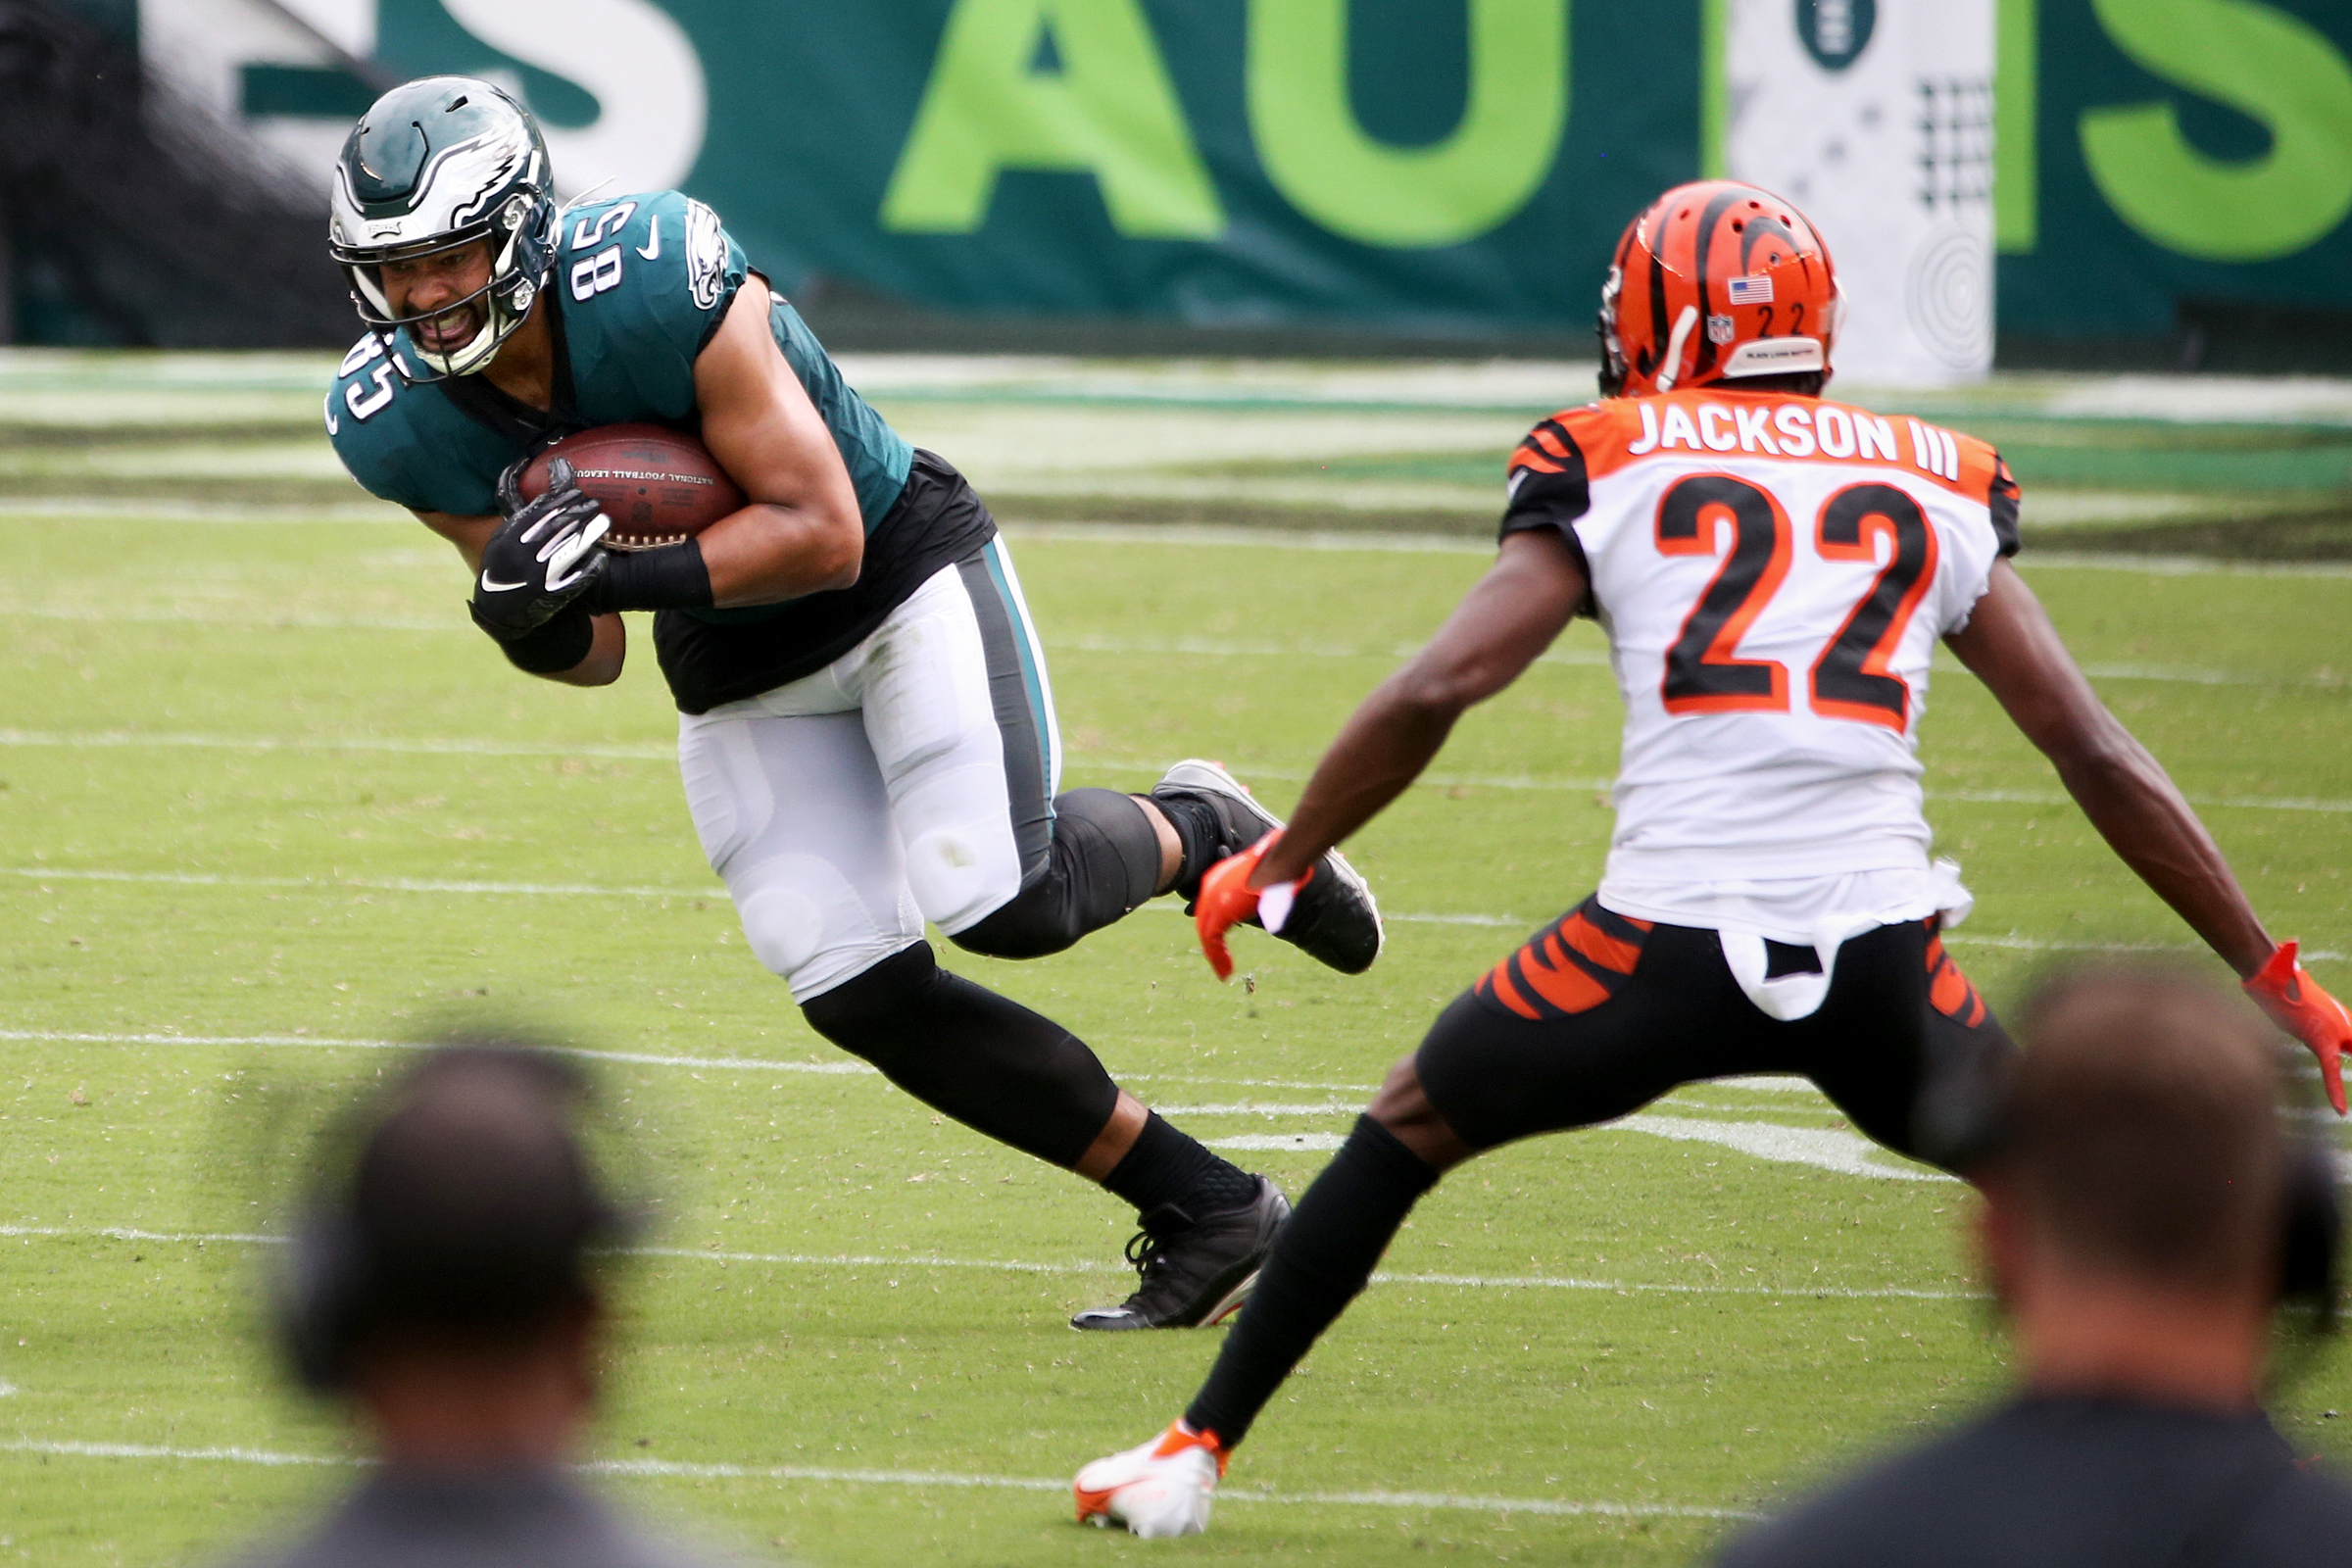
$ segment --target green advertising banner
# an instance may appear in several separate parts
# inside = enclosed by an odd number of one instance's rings
[[[399,75],[454,71],[510,76],[560,134],[618,114],[655,139],[688,134],[666,111],[690,94],[677,58],[680,34],[699,93],[699,151],[677,181],[715,207],[754,255],[787,281],[817,271],[941,309],[1147,316],[1207,324],[1336,319],[1443,330],[1588,320],[1618,230],[1655,191],[1699,171],[1699,0],[379,0],[333,44]],[[183,72],[192,53],[229,50],[212,78],[238,80],[236,108],[257,123],[348,116],[368,95],[285,31],[232,45],[245,0],[144,0],[149,61]],[[568,156],[558,134],[559,173],[583,184],[598,156]],[[315,136],[304,158],[332,155]]]
[[[545,118],[565,183],[681,184],[716,207],[760,261],[789,286],[819,273],[931,308],[1243,324],[1320,321],[1484,334],[1582,329],[1619,228],[1650,196],[1741,151],[1742,167],[1838,170],[1860,136],[1894,143],[1938,90],[1975,104],[1983,69],[1902,52],[1928,12],[1852,0],[137,0],[144,58],[320,178],[373,80],[437,72],[489,74],[518,88]],[[2343,0],[1998,0],[1991,156],[2001,331],[2046,337],[2163,337],[2197,304],[2342,308],[2352,269],[2352,5]],[[1777,51],[1838,88],[1808,115],[1805,81],[1752,76]],[[1916,182],[1880,169],[1865,201],[1904,203]],[[1726,38],[1760,45],[1735,93]]]
[[[2186,305],[2352,308],[2352,5],[2323,0],[2003,0],[1996,195],[2001,328],[2050,336],[2150,336],[2172,331]],[[2038,45],[2031,55],[2017,46],[2028,35]]]

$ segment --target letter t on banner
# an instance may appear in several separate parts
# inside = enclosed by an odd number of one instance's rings
[[[1847,299],[1833,352],[1833,368],[1850,382],[1932,387],[1981,379],[1990,368],[1992,345],[1992,97],[1995,0],[1720,0],[1727,10],[1725,64],[1730,110],[1724,146],[1726,173],[1780,193],[1807,214],[1827,242]]]

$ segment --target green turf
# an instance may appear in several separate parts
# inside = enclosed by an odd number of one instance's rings
[[[219,507],[172,515],[0,512],[9,674],[0,702],[0,954],[7,972],[0,1162],[1,1557],[71,1565],[202,1558],[343,1478],[336,1468],[27,1451],[73,1443],[346,1455],[338,1422],[278,1390],[254,1324],[260,1247],[98,1234],[236,1235],[270,1229],[298,1136],[395,1056],[351,1045],[476,1019],[528,1021],[603,1051],[760,1064],[600,1063],[620,1163],[661,1204],[660,1246],[710,1255],[632,1261],[600,1457],[705,1469],[613,1481],[645,1508],[816,1563],[1065,1563],[1170,1553],[1070,1526],[1055,1492],[771,1475],[774,1467],[1051,1481],[1167,1419],[1203,1370],[1214,1335],[1076,1337],[1064,1314],[1116,1297],[1128,1215],[1091,1190],[936,1119],[869,1076],[778,1069],[839,1062],[752,960],[695,847],[667,754],[673,722],[646,659],[612,692],[562,691],[516,677],[465,622],[455,560],[412,522]],[[2000,1380],[1999,1338],[1972,1291],[1959,1189],[1763,1160],[1715,1142],[1618,1129],[1516,1147],[1474,1164],[1426,1200],[1385,1266],[1396,1275],[1610,1282],[1604,1290],[1396,1281],[1375,1287],[1281,1396],[1240,1461],[1213,1534],[1173,1553],[1268,1561],[1686,1561],[1722,1528],[1716,1520],[1298,1501],[1335,1493],[1745,1510],[1985,1396]],[[1432,777],[1363,835],[1356,858],[1402,916],[1384,961],[1348,981],[1245,933],[1250,988],[1216,986],[1164,904],[1042,963],[952,962],[1069,1023],[1152,1101],[1206,1137],[1336,1133],[1435,1008],[1518,937],[1590,888],[1605,845],[1618,710],[1593,628],[1581,624],[1518,686],[1466,721]],[[1284,805],[1346,711],[1475,577],[1480,555],[1099,538],[1044,532],[1014,544],[1049,647],[1073,782],[1137,787],[1176,756],[1219,755]],[[2200,802],[2276,930],[2345,951],[2352,794],[2342,645],[2352,578],[2072,566],[2029,570],[2103,691]],[[1980,690],[1946,671],[1927,723],[1933,818],[1982,901],[1954,950],[1998,1004],[2061,947],[2188,941],[2106,853]],[[1658,1109],[1692,1120],[1833,1131],[1843,1123],[1812,1095],[1732,1084],[1691,1089]],[[2346,1456],[2352,1370],[2339,1354],[2280,1396],[2297,1446]],[[1296,1192],[1327,1155],[1278,1149],[1249,1156]]]

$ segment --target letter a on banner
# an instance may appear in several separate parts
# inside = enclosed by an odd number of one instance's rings
[[[1468,0],[1469,98],[1454,131],[1431,147],[1397,147],[1366,134],[1349,98],[1348,0],[1250,0],[1247,79],[1250,122],[1259,158],[1272,183],[1298,211],[1333,232],[1366,244],[1397,248],[1443,246],[1472,240],[1503,222],[1528,202],[1553,166],[1568,110],[1568,0]]]
[[[956,0],[911,131],[880,208],[883,227],[900,232],[970,233],[982,226],[1003,170],[1079,171],[1095,176],[1114,229],[1130,238],[1215,239],[1225,231],[1225,215],[1183,118],[1160,53],[1137,0]],[[1059,70],[1036,70],[1041,44],[1050,40]]]

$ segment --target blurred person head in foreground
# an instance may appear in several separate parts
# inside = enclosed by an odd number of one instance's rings
[[[2002,1130],[1982,1170],[1981,1248],[1993,1290],[2016,1337],[2018,1392],[1963,1430],[1837,1487],[1733,1544],[1724,1568],[1902,1563],[1916,1568],[2248,1565],[2352,1564],[2352,1490],[2294,1454],[2259,1403],[2274,1311],[2286,1288],[2332,1296],[2333,1178],[2312,1150],[2290,1146],[2278,1117],[2278,1071],[2266,1027],[2249,1007],[2198,981],[2145,964],[2085,966],[2053,979],[2030,1001],[2018,1032],[2026,1050],[2012,1082]]]
[[[692,1559],[654,1542],[602,1507],[566,1471],[593,1418],[606,1322],[597,1257],[632,1228],[601,1180],[575,1124],[590,1101],[587,1080],[556,1055],[506,1044],[471,1043],[436,1049],[356,1114],[344,1149],[311,1196],[277,1290],[278,1331],[298,1378],[316,1393],[347,1398],[381,1463],[295,1544],[257,1555],[275,1568],[327,1568],[559,1564],[573,1568],[681,1568]]]

